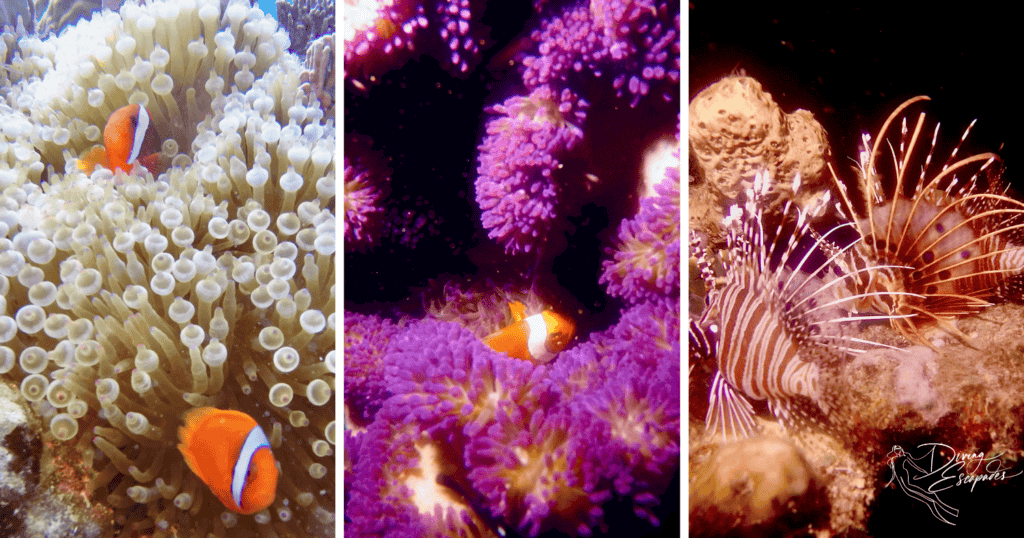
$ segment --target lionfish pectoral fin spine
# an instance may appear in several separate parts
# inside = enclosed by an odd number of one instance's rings
[[[753,418],[754,410],[748,399],[729,385],[720,370],[715,376],[709,396],[709,406],[706,418],[706,429],[713,436],[721,434],[723,442],[731,440],[737,440],[749,437],[759,430]]]
[[[973,338],[972,338],[957,327],[953,321],[946,319],[939,319],[938,322],[939,327],[948,333],[953,335],[959,339],[963,344],[973,349],[980,351],[982,348],[976,345]]]
[[[834,412],[837,406],[828,402],[823,398],[814,398],[799,396],[785,398],[770,398],[768,402],[769,409],[780,421],[786,430],[792,431],[803,431],[818,430],[831,435],[840,435],[842,431],[841,425],[836,423]]]
[[[933,315],[925,311],[919,311],[932,319],[938,328],[942,331],[955,337],[965,345],[976,350],[982,349],[973,343],[974,339],[955,326],[954,320]],[[921,330],[916,324],[909,324],[909,329],[901,327],[896,327],[898,332],[909,340],[916,341],[928,347],[938,353],[942,351],[931,341],[923,335]]]

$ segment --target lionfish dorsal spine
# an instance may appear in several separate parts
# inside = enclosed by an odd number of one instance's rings
[[[708,292],[714,289],[715,283],[714,271],[711,267],[711,263],[708,259],[700,237],[694,230],[690,230],[689,238],[691,251],[694,253],[698,270]]]
[[[994,300],[1024,289],[1024,255],[1010,253],[1024,245],[1024,204],[1008,196],[1008,184],[1001,181],[1001,158],[993,152],[963,155],[967,139],[978,120],[972,120],[943,159],[938,158],[940,125],[935,124],[928,143],[925,134],[925,113],[909,113],[909,107],[928,98],[923,96],[906,100],[891,113],[861,157],[858,187],[865,193],[863,209],[854,205],[838,177],[833,175],[840,195],[837,208],[854,220],[861,239],[851,257],[858,269],[869,267],[874,269],[849,282],[857,285],[850,295],[864,299],[856,306],[862,311],[889,314],[892,326],[904,336],[928,345],[921,332],[922,325],[934,323],[954,336],[965,339],[952,323],[955,318],[980,312]],[[891,159],[879,159],[883,147],[888,147]]]

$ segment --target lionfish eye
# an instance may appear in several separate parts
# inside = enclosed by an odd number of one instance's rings
[[[926,251],[923,255],[922,257],[926,263],[931,263],[934,259],[934,255],[932,251]]]

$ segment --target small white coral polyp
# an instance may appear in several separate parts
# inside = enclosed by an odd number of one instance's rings
[[[273,19],[245,1],[190,0],[123,4],[118,12],[104,11],[53,38],[0,39],[12,57],[0,98],[0,374],[20,385],[55,437],[76,447],[91,478],[88,494],[117,513],[107,535],[125,531],[159,536],[224,536],[247,535],[334,536],[335,229],[335,128],[316,100],[299,86],[305,75],[300,59],[288,52],[288,36]],[[203,405],[250,413],[268,434],[281,471],[275,503],[250,517],[229,513],[186,466],[174,445],[183,412]],[[114,174],[101,167],[85,176],[75,161],[101,140],[108,114],[132,102],[146,106],[153,118],[169,168],[155,179],[145,168]]]

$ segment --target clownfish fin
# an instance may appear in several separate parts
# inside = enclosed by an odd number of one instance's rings
[[[155,154],[160,154],[160,145],[152,118],[144,107],[137,104],[129,104],[118,109],[112,113],[108,119],[103,132],[104,146],[113,169],[120,170],[130,174],[136,161],[152,171],[152,163],[144,160]]]
[[[77,160],[77,167],[85,173],[91,175],[97,165],[101,166],[105,168],[110,168],[106,152],[103,146],[97,144]]]
[[[149,170],[151,174],[155,177],[157,176],[168,168],[167,163],[164,161],[162,153],[156,153],[145,156],[138,159],[139,164]]]
[[[518,322],[522,321],[526,318],[525,311],[525,305],[521,302],[517,301],[509,302],[509,307],[513,317],[514,322]]]
[[[193,443],[193,438],[197,435],[199,426],[206,415],[218,412],[217,408],[207,407],[192,409],[183,418],[184,424],[179,428],[178,433],[180,442],[177,446],[189,468],[202,480],[208,484],[207,479],[203,474],[200,466],[193,451],[189,448]]]

